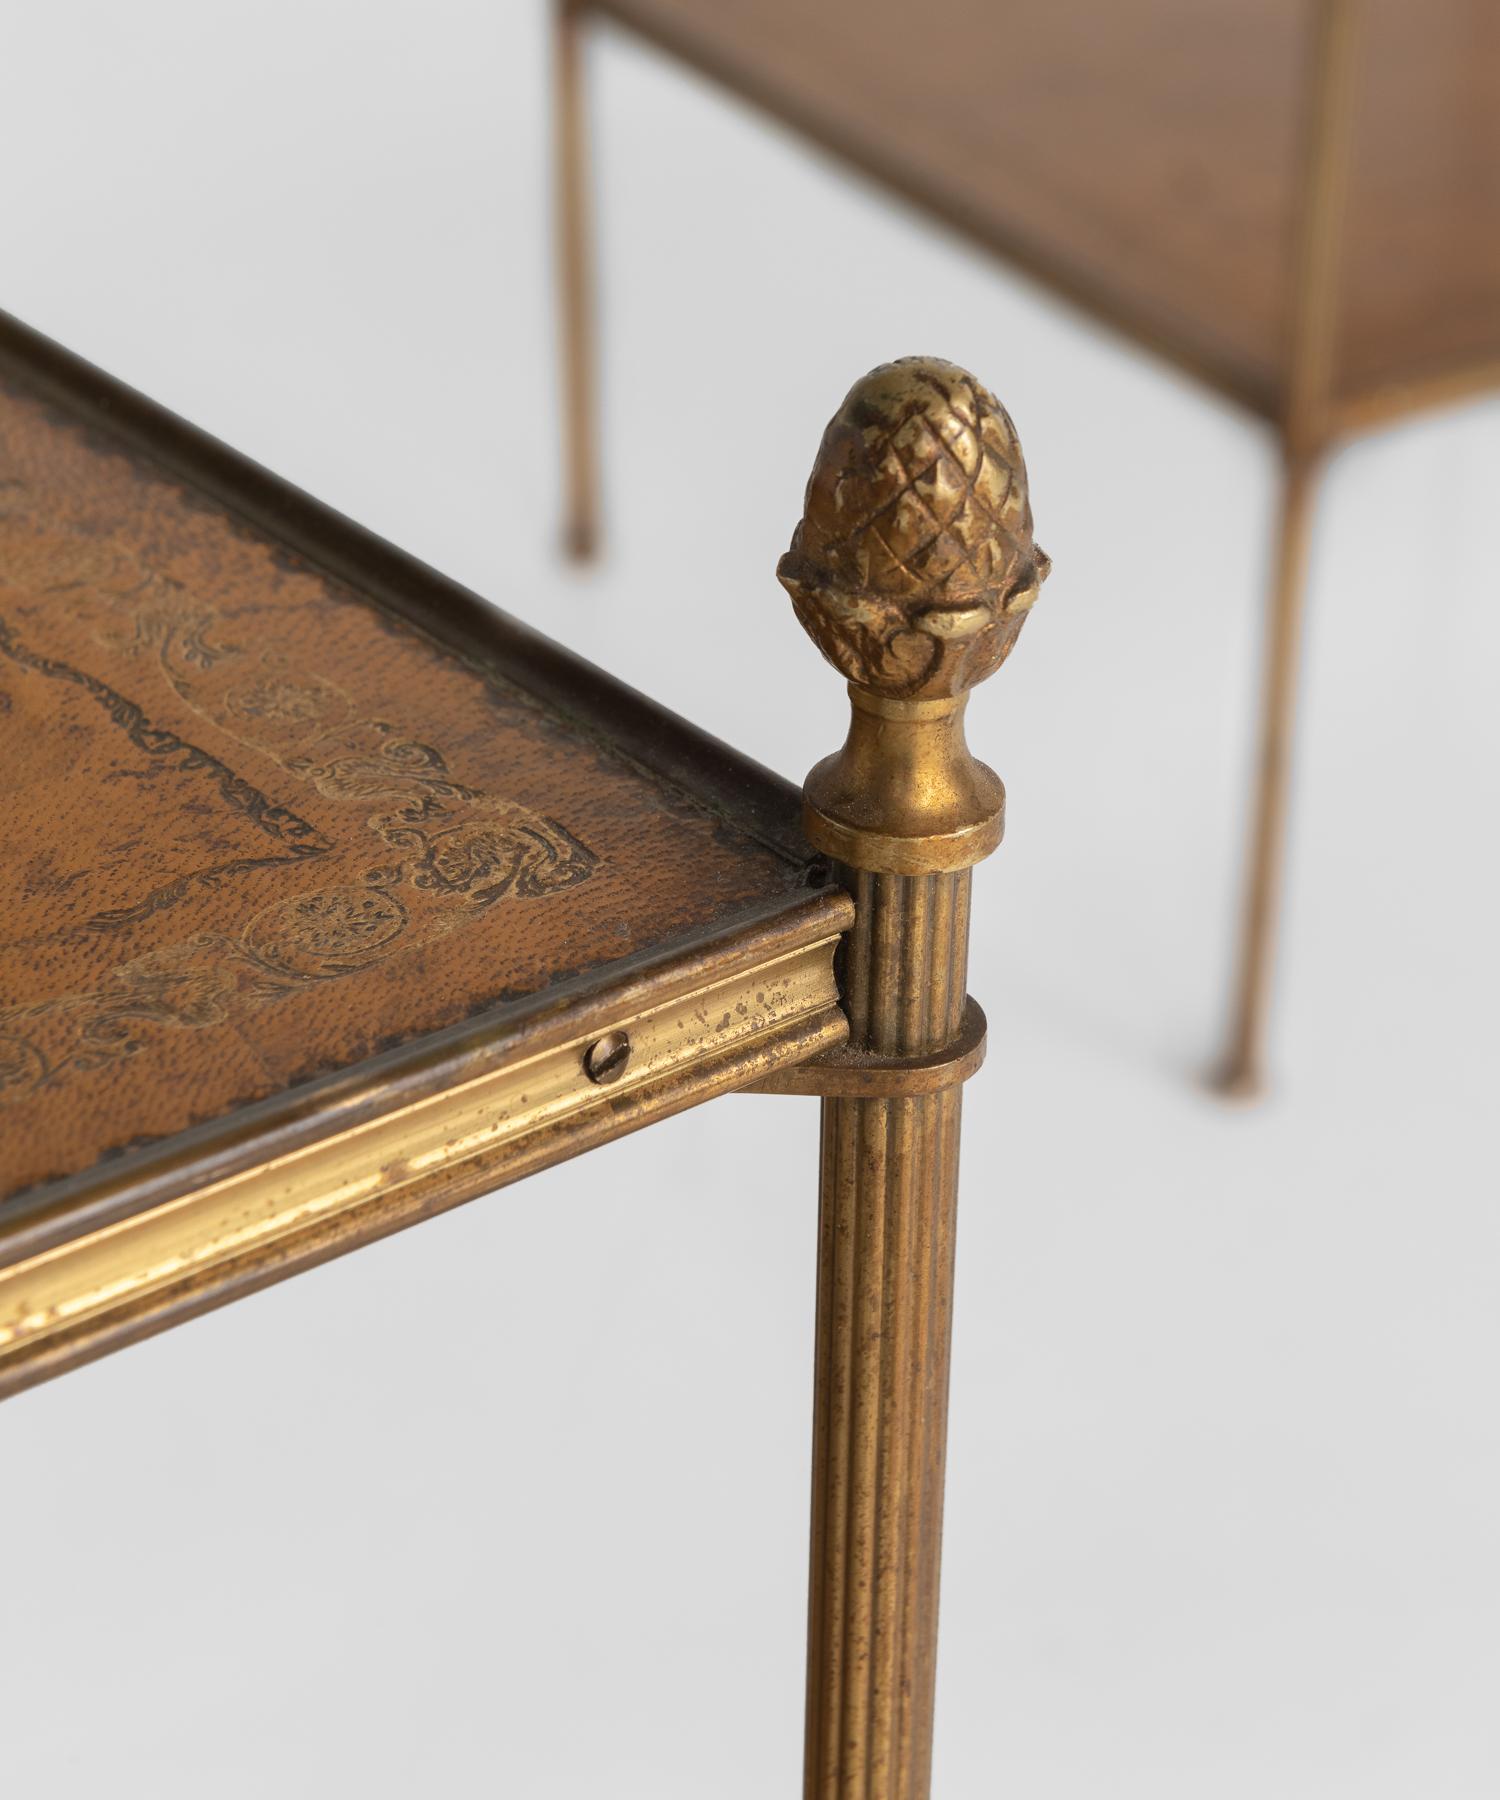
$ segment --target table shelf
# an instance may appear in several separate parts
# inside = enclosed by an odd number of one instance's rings
[[[800,837],[798,793],[765,771],[11,321],[0,323],[0,752],[7,820],[0,856],[0,1390],[462,1199],[841,1041],[832,953],[853,909]]]
[[[695,0],[588,0],[595,11],[612,16],[1264,416],[1279,419],[1287,401],[1294,237],[1313,14],[1306,0],[937,0],[916,10],[895,0],[762,0],[740,7]],[[1500,11],[1483,0],[1366,0],[1357,62],[1353,165],[1335,338],[1333,416],[1358,422],[1500,376]]]

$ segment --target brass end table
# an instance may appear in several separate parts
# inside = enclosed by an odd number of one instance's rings
[[[581,34],[590,15],[609,19],[691,66],[1268,422],[1278,434],[1282,475],[1240,947],[1220,1086],[1250,1096],[1263,1086],[1273,943],[1282,877],[1307,547],[1320,474],[1336,444],[1408,413],[1500,385],[1500,8],[1488,0],[932,0],[916,14],[904,0],[557,0],[557,119],[568,486],[567,540],[576,554],[591,552],[599,521]]]
[[[697,1102],[734,1089],[822,1096],[806,1793],[836,1800],[918,1800],[929,1788],[961,1090],[984,1056],[984,1016],[965,992],[971,869],[1001,841],[1004,789],[964,743],[967,693],[1010,653],[1049,567],[1034,543],[1023,458],[1010,418],[978,381],[931,358],[884,365],[856,384],[827,428],[780,578],[805,629],[849,683],[849,736],[797,793],[756,765],[0,314],[0,757],[7,802],[0,871],[0,1394],[10,1394]]]

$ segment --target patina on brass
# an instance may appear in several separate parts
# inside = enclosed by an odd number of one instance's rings
[[[806,1073],[823,1099],[806,1770],[807,1800],[920,1800],[929,1793],[961,1087],[983,1052],[983,1019],[965,994],[971,867],[999,843],[1005,794],[998,778],[970,755],[961,722],[969,688],[996,670],[1012,649],[1050,565],[1033,541],[1024,462],[1012,422],[992,394],[959,367],[916,357],[880,367],[855,385],[827,429],[806,493],[804,517],[778,570],[806,630],[850,683],[851,725],[845,748],[813,769],[805,788],[804,828],[834,858],[857,911],[844,953],[843,988],[850,1026],[847,1052]]]
[[[259,1143],[246,1163],[207,1180],[192,1167],[152,1205],[100,1204],[98,1226],[51,1241],[43,1220],[35,1250],[0,1268],[0,1398],[163,1325],[540,1168],[644,1122],[744,1084],[783,1063],[842,1041],[846,1026],[833,1001],[831,965],[839,914],[810,913],[803,945],[769,955],[754,933],[739,948],[611,1002],[630,1025],[567,1031],[568,1019],[544,1021],[527,1041],[490,1047],[477,1037],[378,1109],[348,1105],[310,1138],[275,1151]]]
[[[1003,834],[1004,790],[997,776],[971,756],[962,730],[968,690],[999,667],[1011,651],[1051,564],[1033,540],[1025,469],[1012,421],[992,395],[957,367],[932,359],[907,359],[878,369],[855,387],[827,428],[805,497],[804,514],[777,572],[805,629],[849,683],[852,722],[844,748],[815,767],[805,785],[804,827],[815,846],[850,866],[901,874],[967,868],[991,853]]]
[[[971,996],[967,999],[958,1037],[939,1050],[903,1056],[881,1056],[840,1043],[803,1062],[778,1069],[757,1080],[748,1091],[767,1094],[814,1096],[821,1098],[900,1098],[937,1092],[965,1082],[982,1067],[987,1047],[987,1022],[982,1009]]]
[[[632,1045],[628,1033],[618,1029],[590,1044],[583,1057],[583,1067],[590,1080],[600,1085],[611,1085],[622,1078],[632,1057]]]

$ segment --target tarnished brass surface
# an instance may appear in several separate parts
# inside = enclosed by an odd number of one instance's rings
[[[995,671],[1009,654],[1050,565],[1034,542],[1025,465],[1013,423],[993,395],[964,371],[940,359],[912,357],[881,366],[854,386],[826,429],[804,498],[804,513],[777,571],[803,625],[830,662],[855,686],[893,698],[916,700],[958,696]]]
[[[968,696],[900,701],[850,685],[851,723],[845,746],[811,770],[805,785],[803,824],[810,841],[836,860],[904,874],[971,866],[995,850],[1003,835],[1005,792],[999,777],[970,753],[963,730]]]
[[[988,390],[954,365],[932,358],[909,358],[878,368],[853,388],[825,432],[804,499],[804,515],[777,572],[806,631],[850,683],[851,721],[846,745],[811,771],[805,787],[804,827],[815,846],[850,866],[904,874],[968,867],[994,851],[1003,830],[1004,790],[997,776],[969,752],[962,727],[967,692],[999,667],[1013,647],[1051,565],[1033,539],[1025,464],[1012,421]]]
[[[930,1778],[962,1069],[975,1054],[976,1008],[965,1014],[971,866],[999,842],[1004,793],[998,778],[970,755],[961,726],[968,688],[998,668],[1012,647],[1049,565],[1033,543],[1024,464],[1011,422],[987,390],[950,363],[914,358],[876,370],[854,387],[828,429],[807,492],[806,514],[778,571],[808,632],[851,683],[852,720],[845,748],[808,777],[804,818],[811,840],[834,855],[857,912],[842,968],[850,1041],[837,1066],[912,1083],[898,1094],[857,1086],[823,1104],[805,1792],[808,1800],[925,1800]],[[934,1092],[910,1078],[922,1068],[945,1072]]]
[[[472,1056],[451,1081],[342,1122],[313,1140],[256,1160],[241,1170],[46,1248],[0,1270],[0,1395],[50,1372],[50,1353],[77,1345],[91,1323],[134,1315],[141,1304],[177,1292],[201,1300],[217,1272],[240,1269],[249,1258],[264,1264],[298,1240],[333,1228],[357,1233],[368,1210],[397,1223],[406,1189],[417,1204],[429,1202],[436,1184],[494,1187],[597,1138],[601,1122],[619,1131],[631,1105],[645,1102],[636,1124],[842,1039],[846,1026],[834,1003],[832,955],[838,939],[825,933],[799,949],[747,966],[640,1010],[624,1010],[621,1025],[602,1035],[593,1024],[543,1048]],[[587,1064],[600,1039],[622,1034],[627,1020],[631,1054],[618,1076],[603,1090]]]
[[[924,1800],[930,1783],[961,1091],[953,1085],[937,1093],[899,1099],[831,1099],[823,1103],[806,1767],[807,1800]],[[847,952],[846,995],[853,1046],[881,1056],[918,1056],[952,1042],[962,1019],[971,876],[968,871],[914,877],[849,871],[858,917]]]
[[[795,1095],[831,1098],[901,1099],[963,1085],[982,1066],[987,1045],[987,1021],[977,1002],[971,997],[966,1002],[959,1032],[952,1042],[935,1051],[902,1056],[882,1056],[841,1044],[808,1060],[760,1078],[748,1091],[771,1095]]]

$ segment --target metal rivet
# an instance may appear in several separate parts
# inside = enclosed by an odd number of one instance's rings
[[[631,1055],[631,1044],[625,1031],[613,1031],[600,1038],[588,1047],[583,1056],[583,1068],[589,1079],[598,1084],[605,1085],[618,1080],[624,1073]]]

